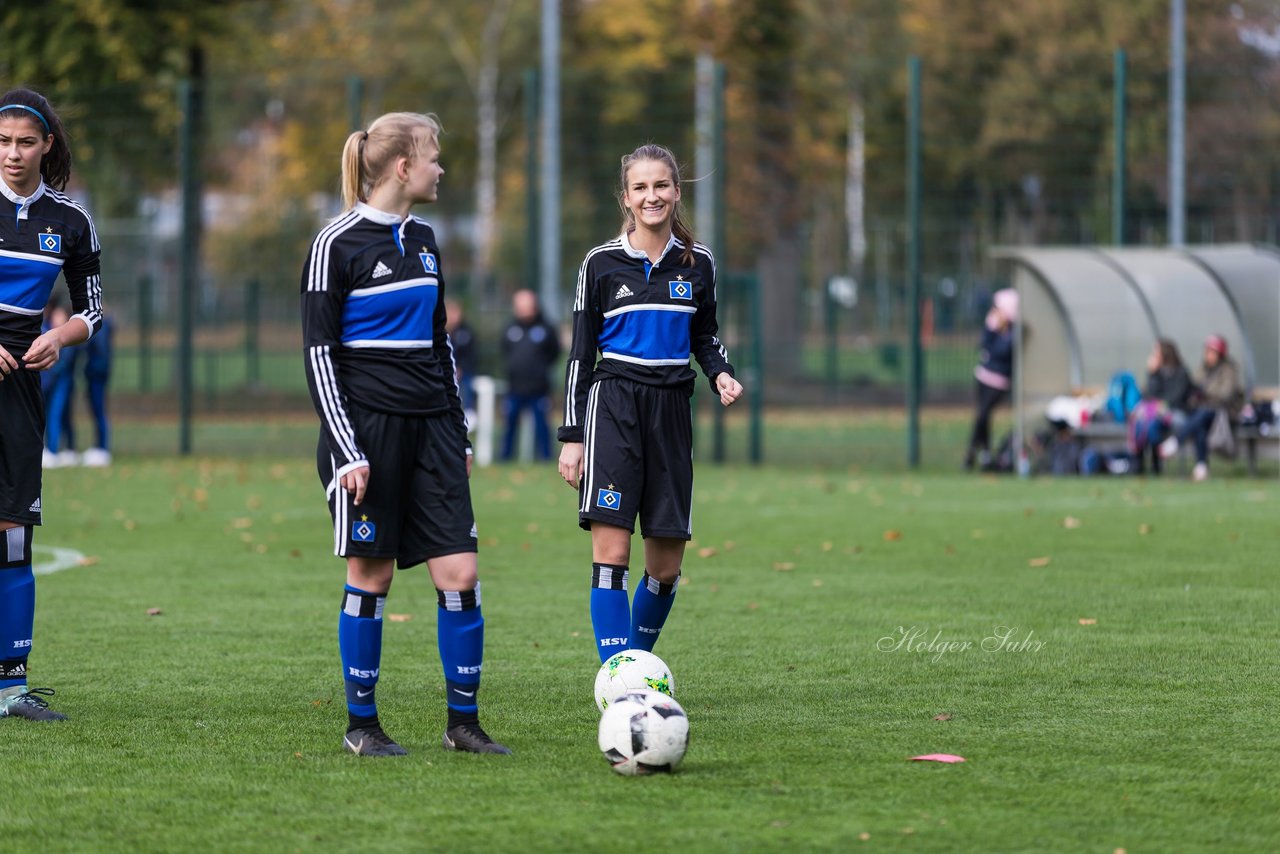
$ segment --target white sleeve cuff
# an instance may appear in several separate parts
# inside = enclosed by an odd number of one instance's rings
[[[340,480],[345,474],[362,467],[369,468],[369,461],[363,458],[347,464],[338,469],[335,475],[335,480]]]

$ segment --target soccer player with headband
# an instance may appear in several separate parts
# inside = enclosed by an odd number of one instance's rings
[[[70,176],[72,160],[66,131],[49,102],[37,92],[18,88],[0,96],[0,294],[0,716],[38,721],[64,720],[66,716],[49,708],[46,698],[54,689],[28,687],[28,659],[33,647],[35,583],[32,565],[32,533],[41,522],[42,455],[45,414],[39,373],[58,363],[62,349],[88,340],[101,327],[100,245],[88,211],[62,192]],[[70,293],[73,315],[64,323],[41,334],[41,317],[60,272]]]

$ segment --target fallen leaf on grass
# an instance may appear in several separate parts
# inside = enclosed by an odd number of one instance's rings
[[[99,562],[99,558],[95,556],[86,556],[81,558],[77,561],[77,565],[86,567],[95,565]]]
[[[295,752],[293,755],[295,759],[299,759],[300,761],[303,757],[303,754],[300,752]]]
[[[933,719],[935,721],[948,721],[952,719],[952,714],[944,712],[934,716]]]
[[[1079,625],[1096,625],[1098,621],[1096,618],[1079,618]]]
[[[410,614],[396,613],[386,614],[388,620],[391,622],[407,622],[409,621],[414,617]]]
[[[1141,535],[1148,535],[1153,532],[1153,526],[1147,523],[1141,523],[1138,528],[1138,533]]]
[[[815,579],[811,582],[813,587],[822,587],[823,583],[822,579]]]
[[[829,541],[824,541],[821,546],[822,551],[826,552],[830,552],[834,548],[834,544]]]
[[[1051,561],[1051,556],[1044,556],[1029,559],[1028,565],[1032,567],[1044,567],[1049,565]]]
[[[700,558],[708,558],[713,557],[719,552],[713,547],[705,547],[699,549],[697,553]]]
[[[794,570],[795,566],[794,562],[775,562],[773,565],[773,570],[781,572],[788,572]]]
[[[902,532],[894,529],[889,529],[884,532],[883,537],[884,541],[897,541],[902,539]]]
[[[947,754],[929,754],[912,757],[910,757],[910,761],[933,761],[943,763],[955,763],[966,762],[965,758],[957,755]]]
[[[1062,526],[1067,529],[1076,529],[1080,527],[1082,523],[1080,519],[1070,516],[1066,516],[1062,522]]]
[[[157,607],[153,607],[146,610],[146,614],[149,616],[158,616],[162,614],[162,610]]]
[[[863,841],[867,841],[871,838],[871,834],[867,832],[863,832],[858,835],[859,840]]]

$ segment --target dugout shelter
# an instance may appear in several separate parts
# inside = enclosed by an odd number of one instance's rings
[[[1198,372],[1205,337],[1216,332],[1227,340],[1229,356],[1240,366],[1247,393],[1274,398],[1280,390],[1280,251],[1275,246],[1228,244],[1178,248],[1120,247],[999,247],[992,255],[1004,268],[1004,277],[1020,294],[1021,327],[1016,346],[1013,398],[1016,448],[1028,431],[1042,423],[1047,403],[1058,395],[1103,393],[1115,372],[1130,371],[1142,385],[1146,375],[1146,359],[1158,337],[1173,340],[1193,376]]]

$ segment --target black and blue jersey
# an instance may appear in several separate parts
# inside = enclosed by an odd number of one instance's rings
[[[301,281],[304,352],[308,385],[339,475],[368,461],[358,442],[347,408],[348,400],[370,410],[409,416],[451,415],[456,425],[460,451],[467,446],[465,423],[455,380],[455,364],[445,327],[444,286],[435,234],[427,222],[413,215],[403,218],[360,203],[322,229],[314,240],[304,268]]]
[[[101,327],[100,247],[91,217],[80,204],[42,182],[30,197],[19,196],[4,182],[0,180],[0,344],[19,360],[40,333],[43,313],[59,273],[64,276],[71,302],[73,315],[84,320],[91,336]]]
[[[645,252],[632,247],[626,233],[589,251],[580,269],[573,308],[573,337],[567,366],[564,422],[557,434],[561,442],[582,442],[588,392],[592,382],[614,376],[660,387],[685,387],[691,396],[696,375],[689,364],[691,353],[714,386],[714,377],[723,372],[734,373],[719,338],[716,314],[716,274],[713,256],[705,246],[694,242],[692,266],[683,263],[684,243],[672,236],[657,263],[650,263]]]

